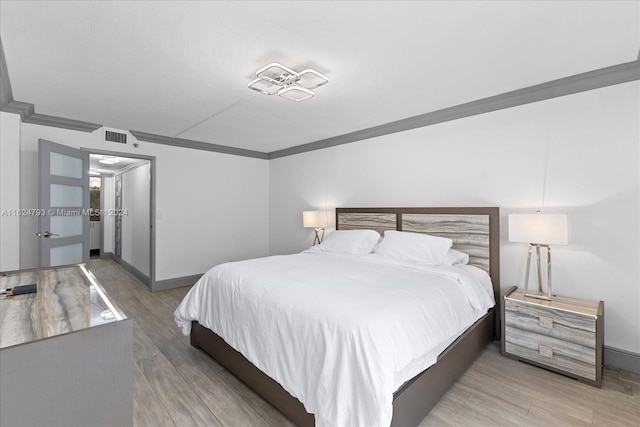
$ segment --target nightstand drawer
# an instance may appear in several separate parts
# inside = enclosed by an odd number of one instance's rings
[[[587,347],[545,335],[543,335],[506,325],[505,330],[505,350],[511,354],[574,374],[592,380],[596,380],[596,355],[594,347]]]
[[[547,307],[528,304],[506,299],[504,308],[507,314],[505,321],[507,327],[512,327],[537,334],[551,337],[568,342],[591,348],[596,348],[596,317],[565,311],[551,309]]]

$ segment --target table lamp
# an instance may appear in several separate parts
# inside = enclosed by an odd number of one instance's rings
[[[525,276],[525,284],[524,295],[527,296],[547,300],[552,300],[551,259],[551,245],[564,245],[568,244],[567,214],[547,214],[538,213],[534,214],[509,214],[509,241],[528,243],[527,260]],[[534,247],[537,260],[538,290],[534,293],[530,292],[528,287],[530,271],[532,251]],[[543,291],[541,259],[540,251],[541,247],[546,247],[547,251],[547,290],[546,295]]]
[[[331,213],[330,211],[322,211],[317,210],[313,211],[303,211],[303,226],[306,228],[314,228],[315,234],[314,245],[322,243],[324,235],[324,229],[328,226],[330,222],[329,220]]]

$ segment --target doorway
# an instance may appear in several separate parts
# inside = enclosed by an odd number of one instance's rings
[[[91,221],[92,239],[90,245],[92,256],[113,259],[125,269],[152,290],[155,279],[155,157],[92,149],[82,149],[89,152],[90,178],[100,182],[99,197],[94,197],[96,209]]]

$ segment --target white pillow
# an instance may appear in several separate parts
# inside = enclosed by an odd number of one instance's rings
[[[373,230],[336,230],[326,236],[322,243],[311,248],[314,251],[349,254],[357,254],[362,255],[370,253],[380,238],[380,234]]]
[[[375,253],[379,256],[406,262],[414,262],[432,265],[441,265],[443,262],[448,251],[452,245],[452,239],[433,236],[426,234],[388,230],[384,233],[384,238]]]
[[[451,248],[447,253],[444,260],[442,264],[445,265],[467,265],[469,262],[469,255],[463,252]]]

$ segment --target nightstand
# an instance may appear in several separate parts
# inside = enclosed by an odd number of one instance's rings
[[[524,296],[523,291],[513,286],[504,296],[501,313],[502,325],[502,355],[569,376],[589,385],[601,387],[603,362],[604,320],[604,302],[587,301],[563,297],[555,297],[549,301]]]

